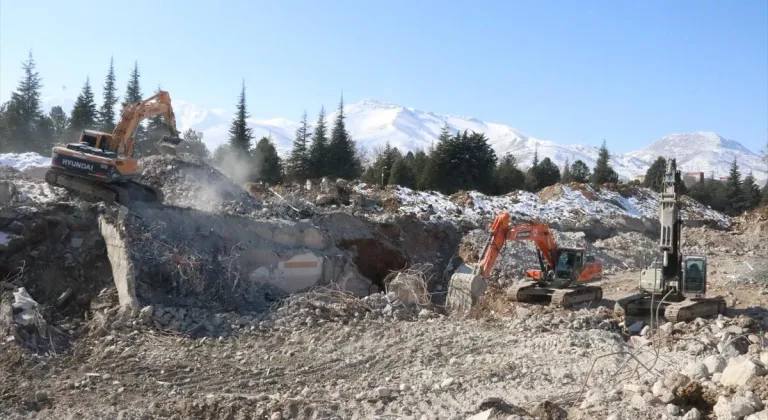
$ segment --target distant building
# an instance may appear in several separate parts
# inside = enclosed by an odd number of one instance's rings
[[[687,188],[695,184],[699,184],[704,182],[704,172],[687,172],[682,174],[683,182]]]

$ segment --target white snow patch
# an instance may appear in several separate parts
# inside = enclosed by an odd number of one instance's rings
[[[472,206],[458,205],[451,201],[449,196],[436,192],[416,191],[399,186],[394,192],[401,202],[399,213],[434,213],[432,218],[459,222],[463,220],[480,223],[502,212],[507,212],[514,217],[527,220],[535,220],[547,223],[568,222],[577,217],[602,217],[619,216],[638,219],[658,219],[659,194],[643,187],[633,196],[626,198],[616,192],[605,189],[597,191],[585,185],[585,192],[565,186],[559,186],[562,190],[562,194],[543,203],[538,195],[525,191],[517,191],[501,196],[490,196],[474,191],[468,193],[473,202]],[[682,211],[684,219],[701,220],[712,220],[724,227],[730,226],[730,219],[722,214],[685,197],[686,208]],[[361,193],[366,194],[367,186],[359,185],[356,189]],[[585,193],[597,198],[593,200],[586,197]]]
[[[0,154],[0,166],[7,166],[22,171],[34,168],[50,166],[50,157],[46,157],[34,152],[26,152],[24,153],[8,153]]]
[[[2,231],[0,231],[0,246],[7,244],[10,241],[12,237],[12,235]]]

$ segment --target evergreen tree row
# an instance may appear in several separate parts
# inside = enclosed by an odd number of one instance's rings
[[[452,134],[446,124],[439,135],[437,145],[426,153],[420,150],[415,153],[409,151],[404,157],[399,150],[388,143],[380,150],[375,150],[371,162],[367,165],[362,178],[365,182],[383,186],[395,184],[419,190],[435,190],[448,194],[461,190],[476,190],[489,194],[504,194],[517,190],[536,192],[548,186],[561,182],[593,183],[599,185],[618,182],[618,176],[609,163],[610,155],[604,143],[601,149],[600,155],[593,172],[581,159],[570,164],[567,160],[562,171],[549,157],[539,161],[537,150],[534,154],[532,164],[526,171],[521,170],[514,156],[508,154],[499,159],[488,143],[485,134],[465,131]]]
[[[361,157],[357,150],[355,141],[351,137],[346,128],[345,121],[343,96],[342,95],[329,137],[325,108],[321,107],[314,129],[310,130],[306,112],[303,113],[300,125],[296,132],[291,153],[286,160],[286,172],[289,179],[300,182],[309,179],[315,179],[327,176],[333,178],[340,178],[349,180],[358,178],[363,172],[363,165]]]
[[[43,111],[41,101],[42,79],[36,69],[35,61],[30,51],[27,59],[22,63],[23,75],[17,87],[8,101],[0,105],[0,150],[4,152],[35,152],[45,155],[49,155],[53,146],[58,143],[76,142],[82,130],[89,128],[112,133],[119,117],[115,111],[120,98],[117,92],[117,84],[114,66],[114,59],[110,58],[109,68],[103,86],[103,93],[101,105],[97,105],[90,78],[87,77],[75,102],[71,113],[68,117],[61,106],[53,106],[47,113]],[[138,158],[158,153],[153,144],[169,131],[162,116],[158,115],[150,118],[146,127],[141,123],[134,134],[135,141],[134,156]],[[139,66],[135,61],[127,84],[125,94],[121,103],[120,116],[127,105],[136,103],[144,99],[141,92]],[[208,155],[207,149],[204,154],[199,144],[193,144],[192,148],[202,155]]]

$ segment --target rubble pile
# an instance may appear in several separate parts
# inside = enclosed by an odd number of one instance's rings
[[[651,264],[654,259],[658,258],[658,242],[643,234],[635,232],[627,232],[605,239],[597,240],[592,244],[595,251],[595,255],[600,259],[604,261],[617,261],[613,264],[622,269],[643,268]]]
[[[165,204],[189,208],[216,214],[226,214],[249,215],[254,214],[262,208],[261,201],[251,195],[221,172],[193,155],[181,153],[177,156],[155,155],[140,159],[139,163],[144,170],[140,181],[162,190]]]
[[[763,308],[754,308],[734,318],[721,316],[708,320],[699,318],[689,323],[664,323],[655,330],[638,323],[628,328],[632,334],[640,334],[629,341],[638,347],[649,346],[663,352],[683,356],[679,371],[674,371],[661,376],[616,384],[612,395],[618,394],[635,409],[655,412],[663,418],[703,418],[712,413],[719,419],[744,419],[748,415],[767,416],[763,400],[768,402],[768,354],[764,332],[768,326],[768,312]],[[581,407],[597,416],[604,415],[610,410],[611,398],[606,399],[604,394],[588,393]],[[664,356],[660,353],[653,361],[658,362]]]
[[[377,293],[359,298],[329,289],[294,295],[282,301],[280,306],[270,317],[270,321],[262,321],[259,325],[263,327],[286,328],[321,325],[331,322],[354,325],[366,321],[388,322],[403,321],[413,321],[419,319],[429,319],[441,316],[429,305],[417,305],[400,300],[394,292],[386,293]]]
[[[768,251],[764,237],[739,225],[731,232],[716,230],[731,226],[726,217],[687,202],[685,211],[689,219],[683,235],[685,253],[707,253],[712,292],[729,295],[728,315],[676,324],[618,319],[608,293],[624,293],[622,281],[635,288],[639,271],[657,252],[656,194],[642,188],[615,186],[598,190],[578,184],[553,186],[537,196],[523,191],[494,198],[470,191],[451,196],[328,179],[297,186],[239,185],[192,156],[143,158],[145,181],[164,190],[167,205],[122,207],[83,202],[56,190],[43,198],[41,181],[2,168],[0,187],[0,372],[0,418],[329,418],[390,418],[441,419],[494,418],[647,419],[765,418],[768,401],[768,315],[761,290],[768,294]],[[551,224],[561,247],[583,247],[605,265],[604,300],[590,308],[566,310],[543,305],[514,303],[505,298],[503,283],[521,278],[525,269],[539,265],[531,242],[507,242],[491,277],[499,280],[467,316],[447,313],[443,305],[448,276],[460,260],[475,263],[487,239],[487,224],[501,210],[511,211],[515,222],[535,220]]]
[[[558,184],[547,188],[537,195],[526,191],[517,191],[501,196],[488,196],[475,191],[457,193],[451,196],[429,191],[416,191],[397,186],[391,186],[383,189],[360,183],[353,187],[355,191],[383,202],[391,201],[397,204],[390,211],[406,214],[411,212],[426,220],[450,220],[460,226],[485,228],[501,211],[510,213],[514,221],[536,221],[549,224],[561,231],[583,232],[590,238],[605,238],[624,232],[657,233],[659,228],[657,214],[659,194],[644,188],[625,189],[621,186],[594,188],[588,185],[566,185]],[[684,199],[685,205],[681,210],[683,218],[690,225],[700,225],[715,228],[729,228],[731,223],[729,218],[694,201]]]
[[[24,203],[28,204],[39,203],[47,203],[64,200],[71,200],[71,195],[66,190],[57,187],[53,187],[48,184],[35,179],[28,173],[20,171],[12,167],[0,166],[0,181],[2,184],[0,187],[0,205],[8,205],[16,203]]]

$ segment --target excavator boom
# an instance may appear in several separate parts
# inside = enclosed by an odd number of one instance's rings
[[[133,136],[138,126],[145,119],[157,115],[162,115],[170,132],[170,137],[165,137],[159,142],[158,147],[162,153],[166,152],[171,154],[175,153],[174,149],[181,141],[176,125],[175,114],[172,107],[169,93],[165,91],[160,91],[154,95],[138,103],[127,106],[123,113],[120,121],[115,128],[112,135],[111,142],[108,148],[116,151],[123,147],[125,156],[132,156],[135,142]]]

